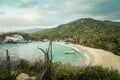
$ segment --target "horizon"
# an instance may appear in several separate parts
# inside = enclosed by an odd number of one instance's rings
[[[91,18],[99,20],[107,20],[120,22],[120,9],[119,5],[120,1],[106,0],[98,0],[97,2],[94,0],[93,1],[87,0],[59,0],[61,1],[55,0],[8,0],[0,0],[0,32],[4,32],[24,30],[38,28],[50,28],[58,26],[58,25],[68,23],[68,22],[82,18]]]
[[[58,26],[61,25],[60,23],[59,25],[53,26],[49,26],[45,27],[47,26],[41,27],[25,27],[20,29],[12,30],[4,31],[0,31],[0,33],[15,32],[24,31],[25,30],[38,29],[44,29],[53,28]],[[120,20],[98,20],[101,21],[109,21],[116,22],[120,22]],[[66,24],[76,20],[79,20],[77,19],[64,23],[62,23],[62,24]],[[88,19],[86,18],[79,18],[82,19]],[[99,19],[95,19],[93,20],[97,20]],[[89,18],[92,19],[94,18]],[[15,26],[15,28],[16,28],[16,27]]]

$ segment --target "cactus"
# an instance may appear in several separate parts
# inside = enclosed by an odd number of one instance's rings
[[[45,68],[41,75],[40,80],[51,80],[52,70],[52,59],[53,61],[52,52],[52,41],[50,41],[48,49],[45,50],[41,48],[37,48],[40,49],[44,54],[44,60]]]
[[[11,75],[11,70],[10,61],[10,57],[8,53],[8,48],[6,51],[6,73],[9,79]]]

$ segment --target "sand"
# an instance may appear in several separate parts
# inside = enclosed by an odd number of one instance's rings
[[[90,61],[89,66],[93,66],[97,65],[102,66],[108,68],[116,69],[120,71],[120,56],[118,56],[112,53],[101,49],[97,49],[84,46],[77,44],[69,44],[67,45],[72,46],[78,48],[81,52],[89,57]]]

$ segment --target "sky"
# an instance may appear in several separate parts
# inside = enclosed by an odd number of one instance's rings
[[[0,32],[14,31],[19,30],[37,28],[45,28],[58,26],[58,25],[66,23],[77,19],[84,18],[92,18],[100,20],[105,20],[120,21],[120,0],[0,0]]]

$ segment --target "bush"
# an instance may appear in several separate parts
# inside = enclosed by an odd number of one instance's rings
[[[85,68],[73,68],[67,69],[69,68],[64,66],[59,68],[58,68],[55,73],[53,77],[53,80],[120,80],[120,74],[117,70],[107,69],[109,68],[104,68],[100,66],[89,67]]]
[[[75,67],[68,65],[64,65],[58,62],[54,63],[53,62],[52,68],[53,66],[53,73],[51,77],[52,77],[52,80],[120,80],[120,72],[119,72],[116,70],[111,69],[107,68],[103,68],[102,66],[96,66],[83,68],[81,67]],[[21,73],[25,73],[29,75],[29,76],[33,76],[40,77],[43,71],[45,66],[44,65],[43,61],[41,60],[37,62],[30,64],[32,63],[30,63],[26,60],[21,60],[19,65],[18,65],[16,70],[14,71],[13,72],[10,78],[8,78],[6,73],[2,73],[1,71],[0,76],[0,80],[15,80],[16,76]]]

